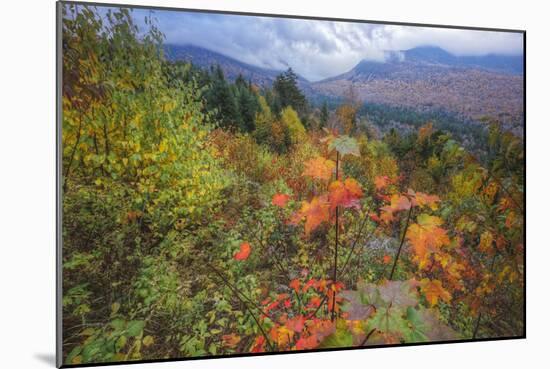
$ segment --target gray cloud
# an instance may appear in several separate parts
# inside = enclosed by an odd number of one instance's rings
[[[313,81],[333,76],[348,71],[363,59],[384,62],[385,50],[404,50],[419,46],[438,46],[455,55],[520,54],[524,51],[522,34],[511,33],[372,24],[279,18],[168,11],[154,11],[153,15],[157,20],[157,24],[166,37],[166,43],[183,44],[191,44],[209,49],[257,66],[273,69],[284,69],[290,66],[299,74]],[[143,25],[144,16],[152,13],[145,10],[136,10],[133,14],[138,24]]]

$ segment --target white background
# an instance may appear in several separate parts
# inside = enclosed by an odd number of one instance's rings
[[[171,0],[127,0],[135,4],[348,18],[519,29],[527,29],[527,91],[528,193],[527,261],[528,269],[527,340],[522,340],[349,351],[338,352],[134,365],[130,368],[279,368],[288,367],[341,368],[345,366],[388,368],[406,367],[411,368],[499,368],[548,367],[549,317],[548,299],[549,285],[548,203],[549,189],[548,162],[550,101],[548,97],[549,15],[543,8],[544,1],[464,0],[445,1],[404,0],[400,1],[374,0],[307,1],[303,0]],[[0,368],[35,368],[54,367],[55,339],[55,37],[55,3],[51,0],[7,0],[1,4],[0,28],[0,88],[2,92],[0,112]]]

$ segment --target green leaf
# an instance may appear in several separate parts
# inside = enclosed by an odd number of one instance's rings
[[[363,304],[377,306],[383,303],[382,298],[381,300],[379,288],[377,285],[371,283],[367,283],[363,281],[359,281],[357,285],[357,290],[359,293],[360,299]]]
[[[70,364],[73,363],[73,359],[78,355],[80,354],[82,350],[82,346],[76,346],[68,355],[66,359],[66,363]]]
[[[142,332],[145,324],[144,321],[130,321],[127,328],[127,332],[130,337],[134,337],[139,336]]]
[[[449,327],[440,321],[435,310],[431,309],[422,309],[418,310],[411,307],[407,308],[407,318],[410,328],[409,332],[404,337],[407,342],[419,342],[449,340],[457,339],[458,335]]]
[[[349,347],[353,346],[353,336],[351,332],[347,328],[345,320],[338,320],[336,326],[336,331],[328,336],[321,342],[319,346],[320,348],[343,347]]]
[[[124,330],[125,326],[126,328],[126,323],[124,320],[120,319],[116,319],[110,322],[110,324],[114,330],[119,332],[120,331]]]
[[[340,296],[344,298],[347,302],[343,305],[342,309],[348,314],[346,319],[353,320],[363,320],[368,318],[371,316],[375,309],[374,305],[364,304],[362,301],[360,292],[348,290],[340,292]]]
[[[343,156],[348,155],[360,156],[360,152],[358,143],[355,139],[346,135],[342,135],[333,139],[328,146],[330,150],[335,150],[339,152]]]
[[[406,321],[402,317],[402,310],[393,307],[391,308],[380,308],[369,322],[369,328],[375,328],[380,331],[384,333],[396,333],[404,336],[408,334],[410,330],[408,326]]]
[[[84,362],[88,362],[92,360],[101,352],[106,341],[104,338],[99,338],[95,340],[84,346],[83,350],[82,351],[82,359]]]
[[[116,351],[119,352],[126,344],[127,340],[126,336],[121,336],[117,339],[116,344]]]
[[[211,353],[209,354],[216,355],[217,353],[217,346],[213,343],[209,345],[209,349],[207,350]]]
[[[417,309],[410,307],[407,310],[407,320],[409,321],[411,328],[410,332],[405,338],[407,342],[424,342],[428,341],[428,336],[425,334],[428,328]]]

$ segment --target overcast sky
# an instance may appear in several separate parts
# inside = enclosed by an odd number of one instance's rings
[[[314,81],[340,74],[352,69],[362,58],[384,62],[384,50],[404,50],[419,46],[438,46],[455,55],[482,55],[491,53],[521,55],[523,51],[523,36],[518,33],[493,32],[374,24],[277,18],[158,10],[153,13],[159,27],[166,37],[166,43],[183,45],[190,44],[206,48],[226,55],[247,63],[262,67],[281,70],[291,66],[295,71],[309,80]],[[151,11],[140,9],[133,12],[134,17],[139,25],[144,25],[143,20]]]

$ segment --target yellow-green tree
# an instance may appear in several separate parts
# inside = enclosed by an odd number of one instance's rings
[[[301,140],[305,138],[306,131],[299,118],[295,110],[292,107],[288,106],[284,108],[281,114],[281,122],[283,126],[287,128],[290,134],[290,140],[292,144],[296,144]]]

